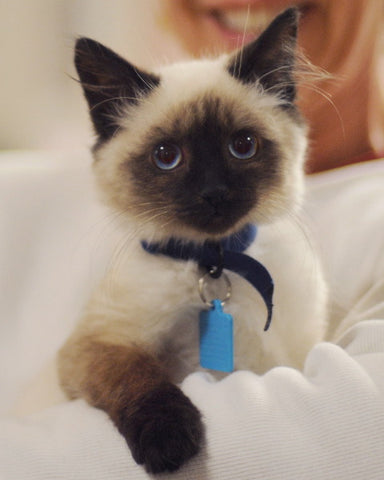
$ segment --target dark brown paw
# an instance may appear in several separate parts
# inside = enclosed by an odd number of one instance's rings
[[[120,432],[125,438],[131,450],[133,457],[138,464],[143,464],[148,472],[157,473],[176,470],[189,459],[198,453],[203,441],[204,431],[200,413],[188,398],[174,384],[164,384],[146,396],[137,404],[134,412],[123,411],[121,415],[118,427]]]

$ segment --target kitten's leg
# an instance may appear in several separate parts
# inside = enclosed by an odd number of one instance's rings
[[[137,463],[144,464],[147,470],[154,473],[176,470],[186,461],[198,452],[203,439],[203,428],[200,413],[188,398],[169,379],[167,373],[159,361],[147,348],[119,345],[109,343],[88,335],[81,336],[75,335],[67,343],[59,353],[59,371],[63,388],[71,398],[83,397],[92,405],[106,411],[126,440]]]

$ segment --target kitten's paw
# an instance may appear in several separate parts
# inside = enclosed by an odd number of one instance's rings
[[[203,441],[204,431],[200,413],[188,398],[174,384],[165,384],[142,399],[135,411],[130,413],[126,411],[121,415],[119,429],[125,438],[131,450],[133,457],[138,464],[143,464],[148,472],[157,473],[176,470],[184,463],[198,453]]]

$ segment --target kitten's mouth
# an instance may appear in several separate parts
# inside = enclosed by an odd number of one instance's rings
[[[223,215],[217,214],[211,216],[205,219],[200,222],[199,229],[206,233],[213,234],[226,234],[231,227],[233,227],[233,222],[229,220]]]
[[[192,227],[196,232],[215,236],[226,236],[238,228],[238,224],[245,215],[244,211],[240,213],[240,208],[238,208],[234,211],[230,208],[226,208],[222,206],[216,206],[211,208],[205,207],[204,212],[197,212],[187,218],[183,218],[182,222],[187,226],[191,228]]]

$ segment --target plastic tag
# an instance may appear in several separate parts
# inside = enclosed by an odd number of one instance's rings
[[[223,312],[222,305],[220,300],[213,300],[211,309],[207,310],[203,310],[200,314],[200,365],[204,368],[226,372],[232,372],[234,368],[233,351],[233,317],[229,314]]]

